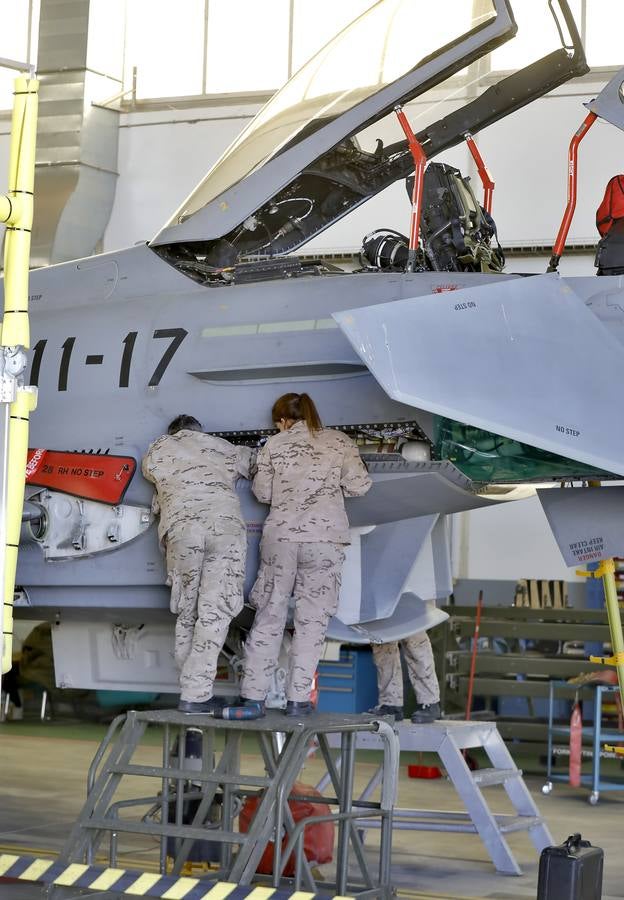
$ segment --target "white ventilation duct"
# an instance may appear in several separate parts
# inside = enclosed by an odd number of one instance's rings
[[[121,92],[124,23],[123,4],[117,0],[41,0],[37,74],[41,82],[37,141],[34,226],[32,240],[31,265],[41,266],[90,255],[97,249],[109,219],[114,199],[117,171],[119,111],[98,105]]]

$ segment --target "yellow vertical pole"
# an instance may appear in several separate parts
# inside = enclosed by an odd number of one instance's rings
[[[602,579],[609,624],[613,654],[610,661],[615,666],[617,673],[621,699],[624,707],[624,638],[617,593],[617,588],[615,576],[615,563],[613,559],[603,561],[601,565]]]
[[[602,580],[613,655],[609,657],[600,657],[590,656],[590,662],[614,666],[616,669],[621,700],[624,708],[624,637],[617,593],[617,585],[615,577],[615,561],[612,559],[602,560],[595,571],[576,570],[576,574],[583,577],[596,578],[601,578]]]
[[[28,282],[30,247],[33,216],[33,201],[38,95],[39,81],[18,76],[14,84],[14,104],[12,117],[9,168],[9,187],[5,200],[10,204],[9,215],[5,217],[6,227],[4,254],[4,314],[0,344],[4,347],[20,346],[27,349],[30,343],[28,315]]]
[[[12,666],[13,602],[18,548],[24,497],[29,415],[36,405],[36,389],[24,385],[25,351],[30,345],[28,310],[28,280],[30,247],[33,213],[33,199],[38,98],[38,80],[19,76],[15,81],[9,165],[9,188],[6,196],[0,199],[0,220],[6,223],[4,262],[4,313],[0,338],[1,383],[0,392],[0,405],[9,404],[9,414],[5,418],[7,433],[0,465],[0,478],[5,488],[2,500],[0,534],[3,540],[0,584],[3,590],[3,609],[1,673],[7,672]]]
[[[25,473],[27,460],[29,415],[35,408],[37,399],[36,388],[28,387],[18,387],[16,399],[10,406],[9,421],[6,507],[7,511],[6,517],[3,596],[4,600],[2,664],[2,675],[12,667],[13,627],[13,608],[18,549],[20,536],[25,486]]]

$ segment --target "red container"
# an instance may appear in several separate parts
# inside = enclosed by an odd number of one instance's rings
[[[442,777],[442,773],[439,767],[435,766],[430,766],[411,764],[407,766],[408,772],[408,777],[413,778],[430,779],[434,779]]]
[[[331,820],[306,825],[304,831],[304,852],[307,859],[314,864],[323,864],[333,861],[334,824]],[[320,803],[314,803],[304,800],[289,799],[288,804],[295,822],[317,815],[328,815],[331,811],[329,806],[323,802],[322,796],[314,787],[296,782],[293,787],[291,797],[301,794],[319,797]],[[247,833],[262,798],[254,795],[246,800],[241,810],[239,818],[240,832]],[[274,844],[271,840],[267,845],[256,870],[260,874],[273,874]],[[293,853],[287,863],[283,873],[285,877],[292,877],[295,873],[295,861]],[[282,849],[287,845],[287,836],[283,836]]]

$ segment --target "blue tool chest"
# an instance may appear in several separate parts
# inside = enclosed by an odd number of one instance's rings
[[[340,712],[353,713],[364,712],[377,704],[377,690],[376,671],[370,647],[342,647],[340,653],[340,659],[336,661],[322,660],[318,666],[318,679],[319,693],[318,710],[325,712]]]

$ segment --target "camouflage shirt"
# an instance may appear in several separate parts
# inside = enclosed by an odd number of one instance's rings
[[[183,429],[173,435],[163,435],[151,444],[142,462],[143,475],[157,487],[156,505],[160,510],[159,536],[161,541],[172,527],[196,522],[217,534],[239,533],[245,526],[235,488],[238,476],[249,478],[252,452],[249,448],[235,446],[225,440],[197,431]]]
[[[325,541],[349,544],[349,529],[344,502],[344,496],[361,496],[370,489],[371,480],[353,441],[341,432],[329,429],[312,434],[304,422],[298,422],[288,430],[271,437],[257,455],[257,471],[253,483],[253,491],[258,501],[272,505],[263,530],[275,539],[300,542]]]

